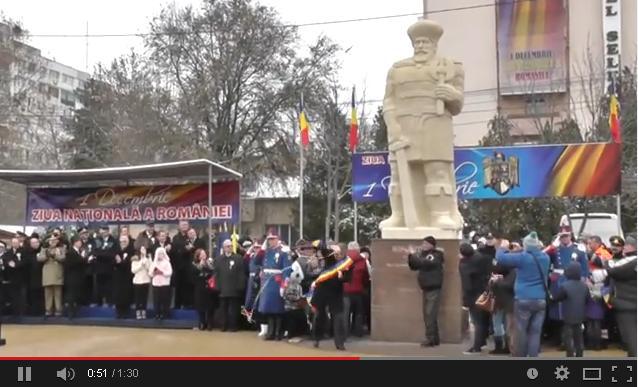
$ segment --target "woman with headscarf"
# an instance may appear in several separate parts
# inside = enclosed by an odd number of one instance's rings
[[[150,266],[149,271],[152,277],[153,294],[155,309],[155,318],[158,320],[162,320],[170,316],[170,307],[171,289],[170,284],[173,271],[171,263],[165,248],[160,247],[155,250],[155,255],[153,261]]]

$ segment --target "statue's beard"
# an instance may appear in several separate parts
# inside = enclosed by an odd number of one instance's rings
[[[414,60],[417,62],[427,62],[431,59],[433,55],[432,53],[416,51],[414,55]]]

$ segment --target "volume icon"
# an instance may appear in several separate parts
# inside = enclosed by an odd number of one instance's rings
[[[73,368],[68,368],[66,367],[62,369],[57,371],[56,374],[57,377],[65,381],[70,381],[74,379],[75,377],[75,372]]]

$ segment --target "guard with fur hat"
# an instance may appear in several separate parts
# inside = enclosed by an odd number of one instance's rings
[[[258,305],[258,312],[266,318],[268,322],[268,330],[265,340],[283,339],[283,319],[285,312],[285,307],[283,298],[281,297],[280,290],[284,280],[284,275],[283,270],[291,265],[289,254],[282,247],[278,235],[271,231],[266,238],[263,260],[260,276],[260,284],[261,286],[257,301]]]
[[[553,294],[557,293],[561,286],[566,281],[565,272],[566,268],[569,267],[572,262],[576,262],[580,268],[580,277],[583,281],[587,279],[589,275],[589,271],[587,257],[585,253],[579,249],[577,245],[573,242],[572,231],[568,218],[565,214],[560,221],[558,238],[555,242],[544,250],[549,255],[551,262],[550,289]],[[549,307],[549,319],[562,322],[564,320],[562,303],[555,303]]]

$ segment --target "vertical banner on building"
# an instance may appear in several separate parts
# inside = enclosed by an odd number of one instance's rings
[[[605,89],[608,93],[613,83],[620,76],[621,66],[620,60],[621,52],[621,1],[617,0],[601,0],[603,8],[602,12],[603,18],[603,35],[604,47],[605,69]]]
[[[566,55],[567,33],[567,12],[564,0],[540,0],[528,1],[498,0],[497,9],[497,41],[499,56],[499,78],[501,95],[558,92],[566,91],[568,59]]]

